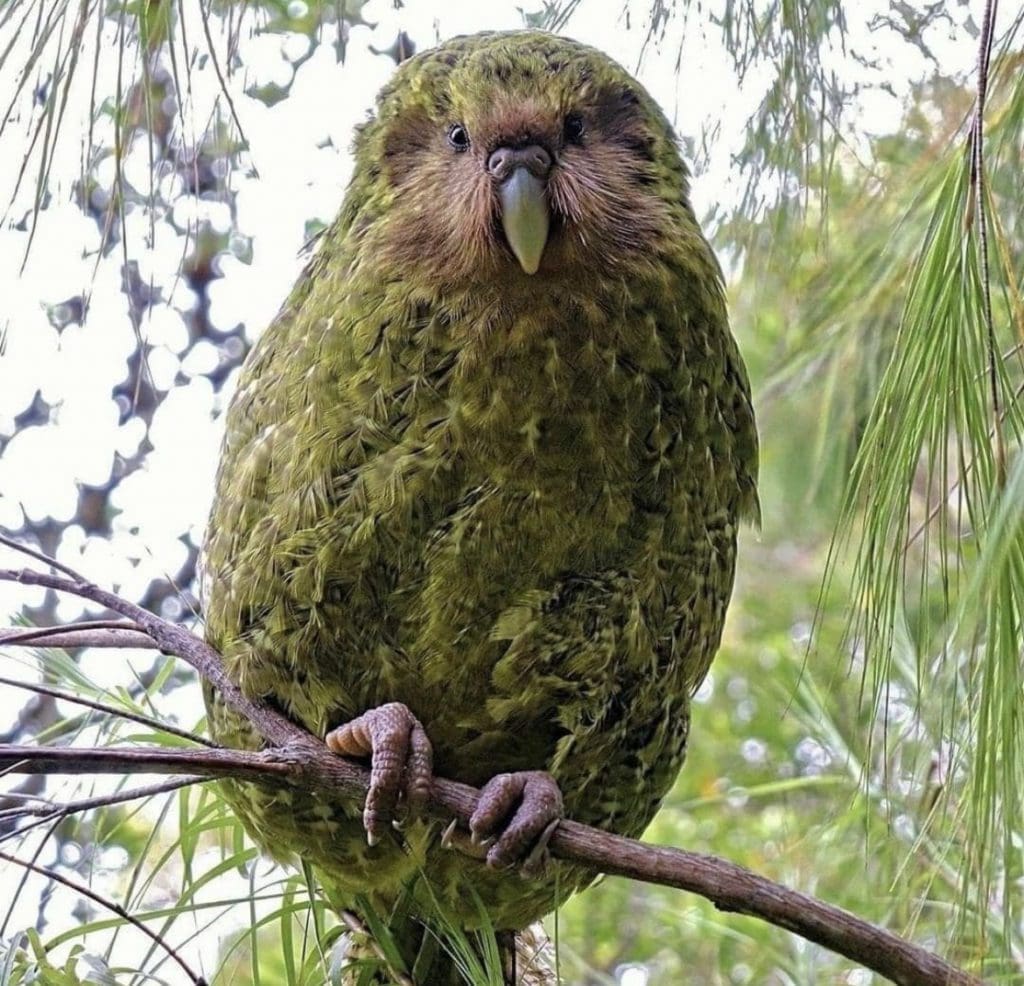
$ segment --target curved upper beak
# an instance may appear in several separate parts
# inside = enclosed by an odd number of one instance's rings
[[[509,245],[526,274],[533,274],[538,270],[549,232],[550,217],[546,193],[546,183],[521,166],[516,168],[499,188],[502,226]]]
[[[550,212],[547,198],[546,181],[552,163],[550,154],[537,144],[521,148],[502,147],[493,152],[488,159],[488,170],[499,183],[498,196],[500,201],[502,226],[508,243],[524,272],[534,274],[538,270],[548,237],[550,225]]]

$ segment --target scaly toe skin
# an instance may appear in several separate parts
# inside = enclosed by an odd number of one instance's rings
[[[524,862],[524,876],[536,875],[543,869],[547,844],[563,814],[562,796],[557,784],[550,774],[538,770],[497,775],[485,785],[470,821],[470,830],[475,841],[479,843],[498,836],[487,852],[487,864],[493,868],[502,868]]]
[[[363,817],[368,843],[372,846],[379,842],[392,822],[401,796],[410,812],[419,813],[425,806],[430,794],[433,769],[431,744],[421,724],[404,704],[395,702],[372,709],[329,733],[325,739],[327,746],[336,753],[347,756],[371,758],[371,780],[365,804]]]

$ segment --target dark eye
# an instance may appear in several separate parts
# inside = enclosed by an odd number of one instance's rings
[[[464,126],[460,124],[454,124],[449,128],[447,138],[450,145],[457,151],[464,151],[468,149],[470,145],[470,138],[468,132]]]
[[[569,115],[565,118],[564,125],[564,131],[565,139],[571,143],[579,143],[584,135],[585,127],[583,119],[580,114],[574,113]]]

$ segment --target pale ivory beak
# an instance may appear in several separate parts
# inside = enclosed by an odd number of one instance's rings
[[[532,174],[526,166],[518,166],[500,186],[498,194],[501,204],[503,229],[509,244],[524,272],[534,274],[538,270],[549,232],[550,216],[546,195],[546,183]]]

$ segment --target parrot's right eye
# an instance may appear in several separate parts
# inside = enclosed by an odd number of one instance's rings
[[[460,152],[467,150],[470,145],[470,138],[468,132],[464,126],[460,124],[454,124],[449,128],[447,138],[451,147]]]

